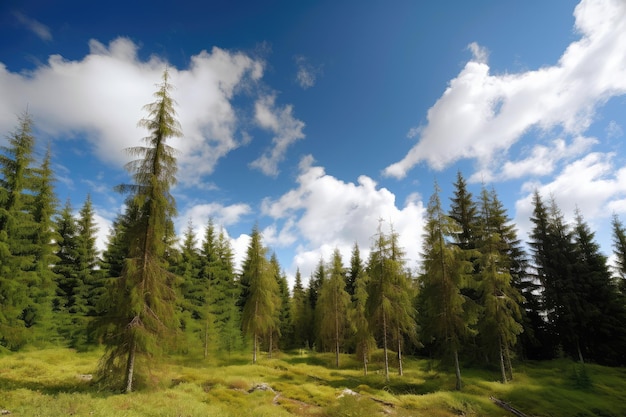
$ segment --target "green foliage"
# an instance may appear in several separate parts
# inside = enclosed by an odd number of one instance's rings
[[[49,302],[53,291],[51,275],[47,262],[53,261],[51,242],[46,239],[51,237],[50,232],[51,217],[54,212],[55,197],[53,192],[49,152],[39,170],[32,166],[34,160],[33,153],[35,139],[32,133],[33,123],[29,113],[24,113],[18,119],[18,127],[8,136],[8,146],[1,147],[0,160],[0,344],[13,349],[20,347],[32,336],[37,336],[34,331],[43,324],[49,312]]]
[[[472,280],[473,267],[468,258],[468,251],[464,251],[460,246],[450,243],[450,238],[460,232],[460,227],[455,220],[444,214],[439,197],[439,189],[435,183],[435,191],[431,197],[428,205],[423,247],[422,273],[420,277],[420,316],[424,340],[433,343],[452,356],[455,362],[457,378],[456,386],[459,390],[462,385],[458,363],[458,353],[465,338],[475,332],[473,326],[476,322],[475,309],[467,307],[472,301],[461,293],[461,287]]]
[[[275,278],[275,272],[266,257],[266,249],[262,246],[260,232],[256,226],[252,229],[251,238],[243,265],[240,281],[245,284],[246,292],[242,315],[242,325],[244,333],[253,341],[253,363],[257,362],[258,344],[261,337],[270,335],[278,327],[277,318],[277,313],[280,301],[278,284]]]
[[[166,255],[173,230],[171,217],[176,213],[175,202],[169,191],[175,182],[176,162],[173,149],[166,144],[166,140],[171,137],[181,136],[180,127],[175,117],[174,104],[169,92],[171,88],[166,70],[163,75],[163,80],[155,94],[156,101],[146,106],[149,117],[140,121],[140,125],[149,130],[149,136],[144,139],[147,146],[128,148],[128,153],[140,158],[129,162],[127,168],[133,175],[135,184],[118,186],[120,191],[131,193],[126,206],[132,220],[125,231],[128,238],[128,251],[120,276],[109,287],[108,302],[112,307],[101,321],[107,350],[103,358],[100,373],[104,378],[110,378],[116,385],[123,378],[125,392],[132,392],[136,369],[140,371],[145,362],[167,346],[177,325],[174,309],[176,297],[173,287],[174,275],[167,271]]]
[[[512,368],[508,366],[511,362],[510,353],[517,341],[517,336],[522,332],[520,306],[521,298],[516,288],[512,286],[512,279],[510,268],[509,247],[499,232],[504,229],[507,220],[495,193],[489,193],[483,187],[480,204],[479,237],[477,247],[479,255],[476,261],[476,267],[479,279],[480,291],[480,305],[482,309],[478,327],[481,343],[481,348],[486,356],[490,355],[500,363],[502,383],[507,383],[508,373],[512,379]]]
[[[389,368],[388,349],[395,339],[397,349],[399,374],[402,375],[402,358],[401,353],[403,336],[415,338],[416,334],[416,329],[414,305],[406,271],[404,267],[403,251],[398,244],[398,236],[392,228],[388,236],[383,232],[381,220],[378,230],[369,258],[367,268],[368,282],[366,306],[370,329],[380,329],[378,336],[383,345],[385,369],[385,377],[389,380]]]
[[[344,343],[349,324],[350,295],[345,289],[345,272],[343,267],[341,255],[338,249],[334,249],[330,271],[329,279],[324,280],[320,289],[316,309],[319,326],[318,330],[320,339],[325,350],[334,350],[336,357],[335,365],[339,368],[339,359],[341,350]]]

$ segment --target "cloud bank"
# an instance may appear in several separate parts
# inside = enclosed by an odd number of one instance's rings
[[[28,107],[40,132],[57,140],[88,140],[99,159],[119,167],[129,160],[123,149],[138,145],[146,133],[136,122],[145,116],[141,108],[149,101],[168,63],[155,55],[144,61],[138,58],[138,46],[127,38],[118,38],[105,45],[93,39],[89,42],[90,53],[81,60],[69,61],[58,55],[51,55],[47,63],[28,73],[12,73],[0,62],[0,84],[4,91],[0,98],[0,131],[10,131],[15,123],[15,116]],[[212,173],[218,161],[230,152],[250,140],[250,134],[244,129],[255,116],[259,127],[274,133],[274,139],[265,154],[253,164],[269,175],[277,175],[277,164],[282,160],[288,147],[295,141],[304,137],[302,130],[304,124],[292,115],[292,106],[275,104],[275,96],[267,97],[266,89],[256,88],[261,81],[265,63],[238,52],[231,52],[215,47],[210,52],[204,51],[191,57],[188,69],[169,68],[178,115],[185,137],[171,141],[172,145],[179,150],[180,181],[185,185],[201,185],[202,177]],[[235,98],[243,90],[254,99],[258,95],[257,108],[262,107],[264,116],[246,114],[232,104]]]
[[[296,187],[274,200],[266,199],[262,205],[262,213],[283,223],[282,227],[274,226],[264,230],[265,243],[277,246],[292,244],[296,238],[301,242],[297,249],[292,270],[299,266],[306,279],[322,257],[327,261],[335,248],[340,249],[345,263],[349,262],[351,252],[355,241],[359,245],[362,256],[366,260],[373,237],[377,230],[379,221],[383,221],[383,229],[387,234],[391,225],[399,235],[401,246],[406,250],[407,266],[415,267],[421,248],[421,235],[424,213],[424,208],[417,196],[411,196],[402,207],[398,207],[393,193],[384,188],[378,188],[375,181],[364,175],[360,176],[356,183],[342,181],[326,173],[323,167],[316,166],[311,155],[301,159],[300,170]]]
[[[424,161],[438,171],[463,158],[476,159],[482,170],[497,168],[498,154],[505,153],[531,129],[546,131],[558,128],[566,135],[575,137],[584,133],[593,120],[597,108],[605,103],[609,98],[626,93],[626,3],[620,0],[584,0],[574,9],[575,29],[582,37],[568,46],[556,65],[522,73],[491,75],[485,49],[474,43],[469,45],[474,57],[465,66],[456,78],[450,81],[448,88],[427,113],[427,124],[419,130],[419,140],[403,159],[385,168],[384,175],[403,179],[413,167]]]

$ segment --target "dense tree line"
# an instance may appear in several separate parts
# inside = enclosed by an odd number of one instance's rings
[[[589,361],[611,365],[626,365],[626,228],[616,215],[612,222],[616,268],[610,268],[581,213],[568,225],[554,199],[546,200],[536,191],[533,198],[532,230],[525,245],[494,190],[483,187],[478,198],[468,191],[464,176],[458,172],[449,208],[445,209],[437,183],[427,207],[420,267],[410,271],[395,228],[380,221],[365,260],[357,243],[347,264],[337,249],[329,260],[321,259],[305,285],[298,269],[291,292],[278,259],[263,243],[259,228],[254,225],[241,271],[235,271],[233,250],[225,231],[210,219],[198,243],[191,221],[178,242],[172,223],[177,209],[170,191],[176,180],[176,155],[166,140],[181,136],[167,71],[155,94],[155,101],[144,108],[148,116],[139,123],[149,131],[143,146],[127,149],[136,158],[127,165],[134,182],[116,187],[127,195],[125,210],[113,222],[106,250],[99,254],[96,247],[97,230],[93,205],[89,194],[76,214],[69,199],[61,208],[55,194],[50,152],[37,162],[32,118],[24,112],[0,153],[0,345],[15,351],[27,344],[62,343],[81,350],[103,345],[102,378],[127,391],[132,390],[152,359],[163,353],[218,355],[249,349],[255,363],[261,351],[270,356],[278,350],[305,349],[334,352],[335,366],[340,367],[340,353],[355,353],[366,375],[373,353],[379,348],[385,378],[395,366],[401,376],[404,352],[441,359],[454,367],[458,390],[462,387],[461,363],[478,363],[498,370],[504,383],[513,378],[513,359],[550,359],[565,354],[582,363]]]

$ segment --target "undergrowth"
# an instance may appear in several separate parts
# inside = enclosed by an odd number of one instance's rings
[[[5,410],[13,416],[179,416],[183,417],[208,416],[269,416],[273,417],[294,416],[340,417],[357,416],[506,416],[507,412],[495,405],[490,396],[505,401],[529,416],[626,416],[626,370],[587,364],[583,366],[564,359],[546,362],[527,362],[516,364],[514,380],[507,384],[499,383],[499,373],[477,368],[463,368],[464,389],[454,392],[454,376],[451,370],[427,360],[407,358],[404,377],[393,374],[387,382],[378,362],[371,363],[371,372],[365,377],[355,358],[343,354],[340,369],[334,368],[334,355],[310,353],[278,354],[273,359],[263,358],[256,364],[251,364],[248,355],[232,354],[226,358],[212,357],[207,359],[182,355],[168,358],[167,362],[151,364],[144,388],[131,394],[123,394],[102,388],[94,378],[101,351],[77,352],[68,349],[56,348],[0,354],[0,410]]]

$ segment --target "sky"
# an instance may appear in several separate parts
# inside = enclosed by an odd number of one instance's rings
[[[347,266],[355,242],[366,259],[377,227],[398,232],[410,269],[419,268],[425,210],[437,181],[444,206],[448,207],[457,173],[461,172],[476,197],[483,186],[495,189],[524,241],[528,239],[534,190],[556,201],[569,222],[577,209],[595,232],[604,254],[612,254],[610,221],[614,214],[626,221],[626,151],[623,145],[626,122],[626,3],[622,0],[541,1],[505,2],[495,0],[418,2],[409,0],[231,1],[227,2],[107,1],[0,1],[0,146],[17,126],[18,116],[27,110],[34,120],[39,159],[50,146],[60,206],[69,200],[77,212],[90,194],[100,231],[99,248],[104,248],[112,221],[123,209],[124,196],[113,192],[114,185],[129,182],[126,148],[138,145],[147,132],[138,126],[166,67],[169,71],[183,136],[170,142],[178,151],[178,185],[172,190],[177,202],[176,232],[181,235],[191,223],[200,241],[209,218],[231,238],[238,265],[244,256],[252,228],[257,224],[265,245],[276,255],[291,283],[298,268],[306,282],[321,258],[326,262],[337,248]]]

